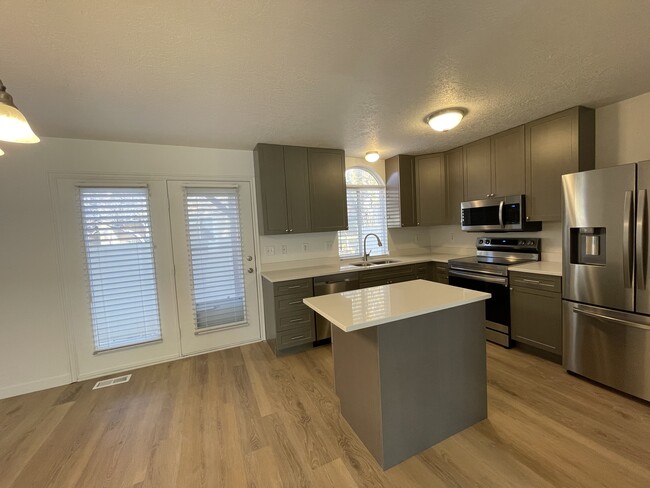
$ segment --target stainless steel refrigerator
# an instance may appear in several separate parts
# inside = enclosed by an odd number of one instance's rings
[[[650,188],[650,161],[565,175],[563,177],[563,361],[565,369],[640,398],[650,401],[650,284],[648,280],[648,263],[649,259],[648,192]]]

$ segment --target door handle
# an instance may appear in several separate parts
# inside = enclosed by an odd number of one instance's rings
[[[581,314],[590,317],[602,320],[632,327],[637,328],[643,330],[650,331],[650,326],[629,321],[622,319],[601,314],[598,313],[580,309],[574,306],[573,312],[577,314]]]
[[[503,210],[504,202],[502,199],[499,204],[499,221],[500,227],[504,228],[503,217]]]
[[[626,191],[624,199],[623,233],[623,254],[624,288],[631,288],[632,284],[632,255],[630,251],[630,247],[632,243],[630,236],[632,229],[632,203],[633,191]]]
[[[638,191],[638,197],[636,227],[636,266],[637,288],[641,290],[646,290],[647,259],[648,251],[647,253],[648,237],[646,231],[647,209],[647,190],[643,189]]]

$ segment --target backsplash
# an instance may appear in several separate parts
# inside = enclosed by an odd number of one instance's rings
[[[432,251],[453,254],[465,254],[472,255],[475,251],[476,237],[490,235],[500,235],[516,237],[534,237],[542,239],[541,253],[542,261],[561,262],[562,258],[562,226],[561,222],[543,222],[543,231],[533,232],[495,233],[487,232],[483,233],[477,232],[467,232],[461,231],[459,226],[452,225],[444,226],[435,226],[430,228],[430,235]]]

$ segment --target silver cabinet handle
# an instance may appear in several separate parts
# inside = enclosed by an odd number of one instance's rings
[[[290,341],[291,340],[296,340],[301,339],[306,337],[303,335],[299,335],[301,336],[297,336],[291,337]]]
[[[288,322],[292,323],[299,322],[305,320],[302,318],[298,318],[296,319],[292,319]]]
[[[293,286],[288,286],[287,289],[292,289],[299,288],[303,285],[291,285]]]
[[[300,300],[296,300],[298,301],[294,301],[287,303],[290,305],[300,304],[303,302]]]

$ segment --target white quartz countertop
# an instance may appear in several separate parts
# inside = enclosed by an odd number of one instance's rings
[[[513,271],[547,275],[558,276],[562,276],[562,262],[552,262],[538,261],[529,263],[510,266],[508,268],[509,271]]]
[[[262,272],[262,276],[270,282],[278,282],[322,276],[334,274],[354,272],[361,272],[371,269],[378,269],[425,262],[436,262],[447,263],[449,259],[457,258],[463,256],[450,254],[439,254],[435,253],[415,256],[385,257],[371,257],[370,261],[375,260],[390,259],[396,261],[393,263],[371,267],[357,267],[350,264],[353,262],[358,262],[362,259],[347,261],[343,261],[337,265],[326,265],[306,267],[292,268]]]
[[[345,332],[349,332],[438,311],[461,306],[489,299],[490,294],[423,280],[415,280],[398,283],[302,299],[305,304]]]

